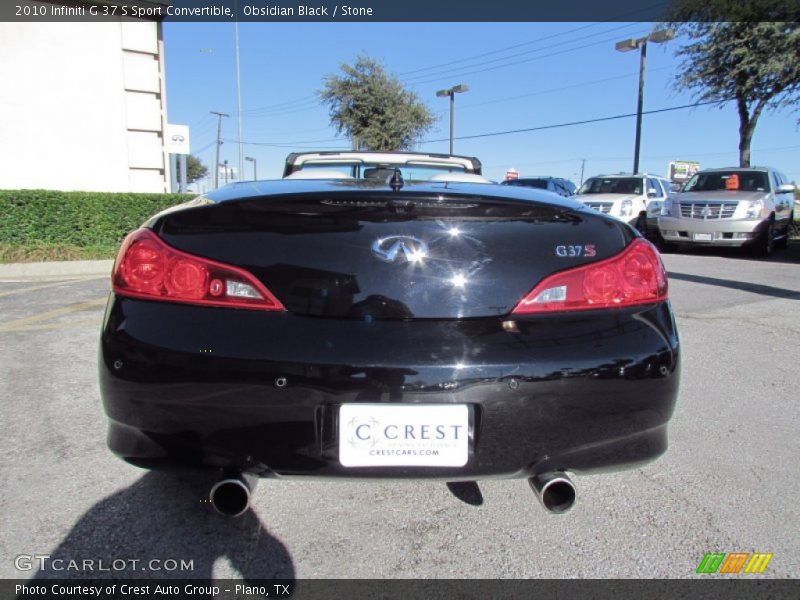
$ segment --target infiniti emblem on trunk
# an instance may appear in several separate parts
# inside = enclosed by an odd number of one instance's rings
[[[428,245],[423,241],[417,238],[410,236],[389,236],[391,237],[379,238],[373,243],[371,248],[374,254],[382,260],[392,263],[400,262],[403,260],[407,262],[419,262],[427,256],[429,251]]]

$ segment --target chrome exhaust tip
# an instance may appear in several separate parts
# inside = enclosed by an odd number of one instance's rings
[[[219,514],[230,517],[238,517],[245,513],[249,507],[251,495],[255,484],[255,479],[242,474],[238,476],[229,477],[219,481],[211,488],[209,496],[210,501],[213,507]]]
[[[576,497],[576,489],[572,481],[566,473],[562,472],[549,472],[536,475],[528,479],[528,483],[543,506],[547,511],[557,514],[561,514],[569,511],[575,503]]]

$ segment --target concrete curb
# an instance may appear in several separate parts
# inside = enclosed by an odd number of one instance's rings
[[[110,276],[114,260],[92,260],[90,261],[61,261],[0,264],[0,281],[56,280],[62,279]]]

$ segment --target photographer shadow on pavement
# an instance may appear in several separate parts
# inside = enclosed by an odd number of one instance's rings
[[[294,580],[295,575],[293,562],[285,546],[268,532],[251,508],[239,518],[225,518],[214,512],[207,500],[212,482],[207,473],[192,471],[150,471],[129,487],[102,500],[81,517],[63,541],[50,554],[48,563],[64,569],[40,568],[33,579],[112,578],[178,578],[185,579],[238,578],[236,571],[246,581],[270,579]],[[173,566],[172,560],[179,566],[191,561],[191,569],[165,569]],[[99,560],[107,568],[126,565],[121,569],[98,571],[97,566]],[[86,560],[94,560],[95,570],[86,570],[81,567]],[[227,560],[234,571],[228,570],[226,565],[213,566],[219,558]],[[67,569],[70,560],[76,561],[77,569]]]

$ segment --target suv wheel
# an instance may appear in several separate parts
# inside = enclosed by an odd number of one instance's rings
[[[775,247],[781,249],[785,249],[787,246],[789,237],[792,233],[792,229],[794,224],[794,212],[790,213],[788,222],[783,235],[780,239],[775,242]]]
[[[753,248],[753,254],[758,257],[765,258],[769,257],[772,253],[775,247],[775,232],[774,217],[771,216],[764,226],[763,230],[755,242]]]
[[[641,213],[635,223],[634,226],[644,238],[648,238],[647,224],[647,220],[646,213]]]
[[[677,252],[679,248],[677,244],[668,242],[663,238],[659,232],[656,238],[653,243],[659,251],[661,253],[672,253]]]

